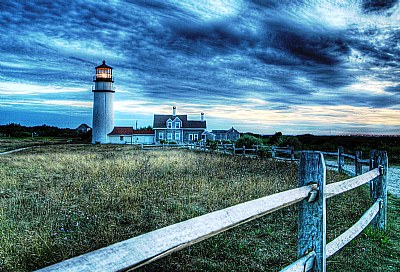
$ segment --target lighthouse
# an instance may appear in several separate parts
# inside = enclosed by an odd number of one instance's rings
[[[93,111],[92,138],[92,143],[99,143],[103,144],[105,143],[109,143],[109,139],[107,135],[109,133],[113,130],[114,124],[114,116],[113,109],[114,95],[115,91],[113,85],[114,81],[113,80],[112,70],[113,68],[107,65],[104,60],[102,64],[96,67],[95,66],[96,74],[93,80],[95,84],[93,90],[92,90],[94,94]]]

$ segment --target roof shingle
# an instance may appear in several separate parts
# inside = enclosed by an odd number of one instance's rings
[[[203,129],[207,128],[206,127],[206,121],[195,121],[187,120],[187,115],[175,115],[177,116],[169,115],[154,115],[153,128],[167,128],[167,124],[166,123],[168,119],[175,120],[173,119],[178,118],[181,120],[182,124],[181,128]]]
[[[133,127],[114,127],[113,131],[108,134],[109,135],[132,135],[134,130],[133,131]]]

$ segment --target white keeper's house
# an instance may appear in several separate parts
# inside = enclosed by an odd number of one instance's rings
[[[187,115],[176,115],[176,108],[174,105],[171,115],[154,115],[153,128],[155,132],[155,143],[168,142],[173,142],[178,144],[185,143],[189,143],[198,141],[202,139],[207,128],[206,120],[204,118],[204,113],[200,113],[200,120],[188,120]]]

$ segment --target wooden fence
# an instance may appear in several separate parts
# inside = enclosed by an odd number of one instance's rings
[[[362,159],[362,152],[360,151],[356,151],[354,155],[344,153],[344,148],[342,147],[338,147],[338,151],[336,152],[322,152],[324,155],[337,157],[337,164],[325,164],[329,167],[331,167],[336,168],[338,172],[347,174],[351,176],[357,176],[361,174],[362,174],[363,165],[369,165],[371,160],[367,159]],[[354,164],[354,167],[355,171],[347,170],[345,167],[345,160],[346,158],[352,160]]]
[[[299,161],[298,157],[301,152],[295,150],[293,146],[282,147],[258,145],[254,145],[250,147],[242,146],[244,147],[237,147],[233,144],[220,144],[215,147],[215,151],[226,154],[249,156],[259,156],[262,152],[271,154],[271,158],[278,160],[289,161]],[[322,154],[330,157],[335,156],[338,164],[326,163],[326,166],[333,168],[340,173],[344,173],[354,177],[362,174],[363,165],[370,165],[370,159],[362,159],[362,151],[356,151],[354,155],[344,153],[344,147],[338,147],[338,152],[322,152]],[[211,147],[202,142],[193,143],[184,145],[184,148],[206,151],[212,150]],[[353,161],[355,171],[348,170],[345,166],[345,159],[349,159]],[[285,157],[279,155],[277,154],[284,154]]]
[[[190,149],[200,150],[205,151],[211,151],[211,150],[222,153],[227,154],[235,155],[254,156],[258,156],[261,152],[270,153],[272,158],[280,160],[299,161],[295,157],[295,152],[294,147],[277,147],[275,146],[253,145],[250,147],[243,146],[239,147],[235,146],[235,144],[219,144],[214,147],[214,149],[209,145],[207,145],[203,142],[195,142],[193,143],[185,144],[184,147]],[[278,153],[283,154],[287,154],[286,158],[277,156]]]
[[[298,260],[286,267],[281,271],[326,271],[326,260],[353,239],[372,221],[374,227],[385,231],[386,221],[386,211],[387,191],[386,187],[388,160],[386,152],[382,151],[370,151],[370,172],[342,181],[326,185],[326,167],[323,153],[313,151],[303,151],[300,158],[298,188],[293,189],[243,203],[197,217],[144,234],[88,253],[39,270],[43,272],[48,271],[121,271],[138,268],[179,250],[235,227],[293,204],[299,203],[298,222]],[[331,242],[326,243],[326,199],[340,194],[369,182],[373,204],[360,219],[357,223]]]

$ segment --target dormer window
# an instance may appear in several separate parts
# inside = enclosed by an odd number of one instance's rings
[[[168,121],[167,124],[167,128],[172,128],[172,121]]]
[[[175,128],[178,129],[181,127],[181,123],[179,122],[175,122]]]

